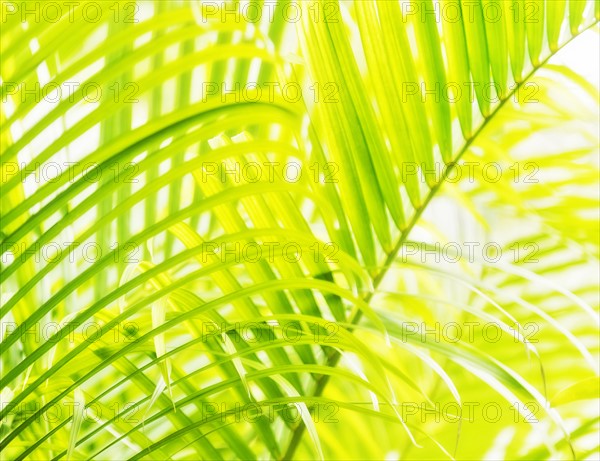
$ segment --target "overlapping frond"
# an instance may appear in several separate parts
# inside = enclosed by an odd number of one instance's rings
[[[457,161],[479,153],[485,161],[499,161],[530,136],[580,116],[552,99],[550,80],[538,96],[551,107],[541,116],[509,107],[532,84],[531,77],[562,46],[598,20],[598,7],[592,1],[484,2],[254,2],[265,13],[260,21],[247,21],[245,3],[158,2],[98,3],[100,21],[90,21],[85,2],[52,21],[4,8],[2,21],[1,238],[2,449],[7,458],[253,459],[362,456],[380,458],[393,447],[411,457],[420,446],[424,456],[484,456],[494,439],[458,452],[456,423],[447,431],[413,416],[414,407],[440,416],[439,402],[456,402],[458,410],[473,399],[471,383],[483,381],[485,398],[540,405],[545,430],[554,431],[548,451],[536,447],[537,457],[571,453],[578,435],[550,405],[558,382],[586,389],[597,347],[591,338],[597,326],[578,323],[597,314],[593,280],[558,290],[530,289],[557,272],[597,261],[597,221],[589,212],[597,208],[597,197],[569,185],[597,185],[588,167],[597,132],[580,130],[587,143],[534,158],[544,170],[572,162],[568,178],[551,178],[525,190],[479,181],[460,202],[473,217],[509,203],[519,217],[536,215],[538,229],[504,244],[536,239],[548,266],[472,269],[459,274],[398,259],[405,244],[416,241],[417,223],[444,229],[447,213],[429,223],[428,208]],[[426,342],[405,328],[423,321],[465,321],[466,316],[500,325],[511,343]],[[565,343],[561,363],[578,353],[577,382],[553,381],[544,364],[545,355]],[[539,347],[527,342],[522,326],[540,319],[555,329]],[[360,435],[337,449],[333,441],[349,430]],[[554,69],[583,88],[587,85],[562,67]],[[551,203],[544,203],[548,188],[565,191]],[[557,265],[549,256],[568,250],[569,258]],[[567,235],[564,216],[577,225],[577,234]],[[514,111],[530,123],[513,129]],[[522,430],[513,443],[523,446],[527,431]],[[515,411],[526,419],[531,411],[518,407]],[[226,19],[235,10],[242,21]]]

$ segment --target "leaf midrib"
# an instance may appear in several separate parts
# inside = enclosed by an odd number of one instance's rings
[[[548,61],[575,39],[596,25],[599,21],[595,21],[581,29],[578,33],[571,36],[555,50],[550,52],[546,58],[540,61],[537,66],[533,65],[533,69],[518,82],[489,114],[480,125],[466,141],[452,162],[447,164],[437,184],[432,187],[421,205],[415,211],[407,226],[402,232],[395,247],[388,253],[382,268],[373,279],[373,290],[365,296],[364,301],[369,303],[394,262],[401,248],[428,205],[437,193],[463,156],[483,132],[490,122],[500,110],[524,84],[528,83],[535,73],[546,65]],[[288,448],[280,461],[293,459],[294,454],[301,441],[306,426],[301,423],[294,429]],[[315,390],[310,397],[321,397],[329,380],[330,375],[322,375],[317,382]],[[336,367],[341,357],[341,353],[334,349],[327,359],[325,366]],[[362,310],[354,308],[349,320],[350,324],[355,325],[359,323],[362,317]]]

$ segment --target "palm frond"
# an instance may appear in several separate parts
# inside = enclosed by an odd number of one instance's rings
[[[440,2],[412,1],[251,2],[263,15],[260,21],[248,21],[248,2],[83,2],[51,22],[49,6],[39,5],[41,20],[20,10],[26,4],[2,4],[1,217],[1,451],[8,459],[325,459],[544,458],[595,456],[589,437],[598,427],[598,414],[586,402],[597,395],[598,320],[598,241],[597,86],[554,60],[582,35],[597,34],[598,1]],[[507,253],[533,243],[539,264],[529,267],[526,252],[510,263],[481,260],[435,264],[402,257],[408,245],[439,253],[436,243],[471,239],[496,243]],[[532,163],[540,182],[488,181],[486,169],[475,167],[473,181],[446,184],[467,162],[496,163],[504,170]],[[418,329],[469,323],[495,326],[503,338],[494,342],[487,337],[431,340]],[[470,411],[475,403],[501,409],[498,420]],[[572,135],[566,142],[540,142],[541,137]],[[98,8],[99,21],[90,20],[91,8]],[[532,108],[525,99],[541,100]]]

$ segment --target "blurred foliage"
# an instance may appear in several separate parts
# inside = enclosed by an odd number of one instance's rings
[[[2,2],[1,211],[1,451],[3,459],[543,459],[598,459],[598,233],[598,85],[555,59],[585,35],[597,38],[598,2],[573,0],[442,2],[373,1],[271,2]]]

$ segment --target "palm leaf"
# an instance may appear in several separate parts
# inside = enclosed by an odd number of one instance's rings
[[[491,458],[499,456],[546,458],[592,456],[597,448],[587,440],[597,426],[597,411],[565,396],[569,388],[586,399],[594,397],[598,347],[597,280],[590,276],[598,259],[597,133],[597,87],[554,59],[596,28],[598,5],[587,1],[373,2],[252,2],[267,18],[250,22],[248,2],[99,2],[100,21],[89,21],[86,3],[48,22],[49,7],[42,5],[41,21],[2,4],[1,223],[1,451],[8,459],[276,459]],[[435,255],[438,242],[457,242],[470,232],[481,242],[497,242],[506,253],[534,242],[540,264],[530,268],[523,253],[511,263],[492,264],[486,258],[445,265],[403,258],[404,250],[418,246]],[[411,326],[482,321],[497,325],[503,340],[430,341]],[[505,169],[530,160],[543,174],[541,182],[488,181],[486,168],[475,168],[473,181],[445,185],[468,162],[496,162]],[[53,103],[27,94],[27,88],[75,81],[103,90],[96,102],[80,90]],[[463,414],[471,402],[492,403],[505,411],[495,423]],[[544,133],[573,134],[573,142],[534,145]],[[522,99],[532,87],[541,103],[532,108]],[[538,328],[540,343],[531,342],[531,324]],[[500,12],[500,21],[490,21],[490,11]],[[75,410],[49,418],[70,405]],[[534,413],[540,426],[526,423]]]

